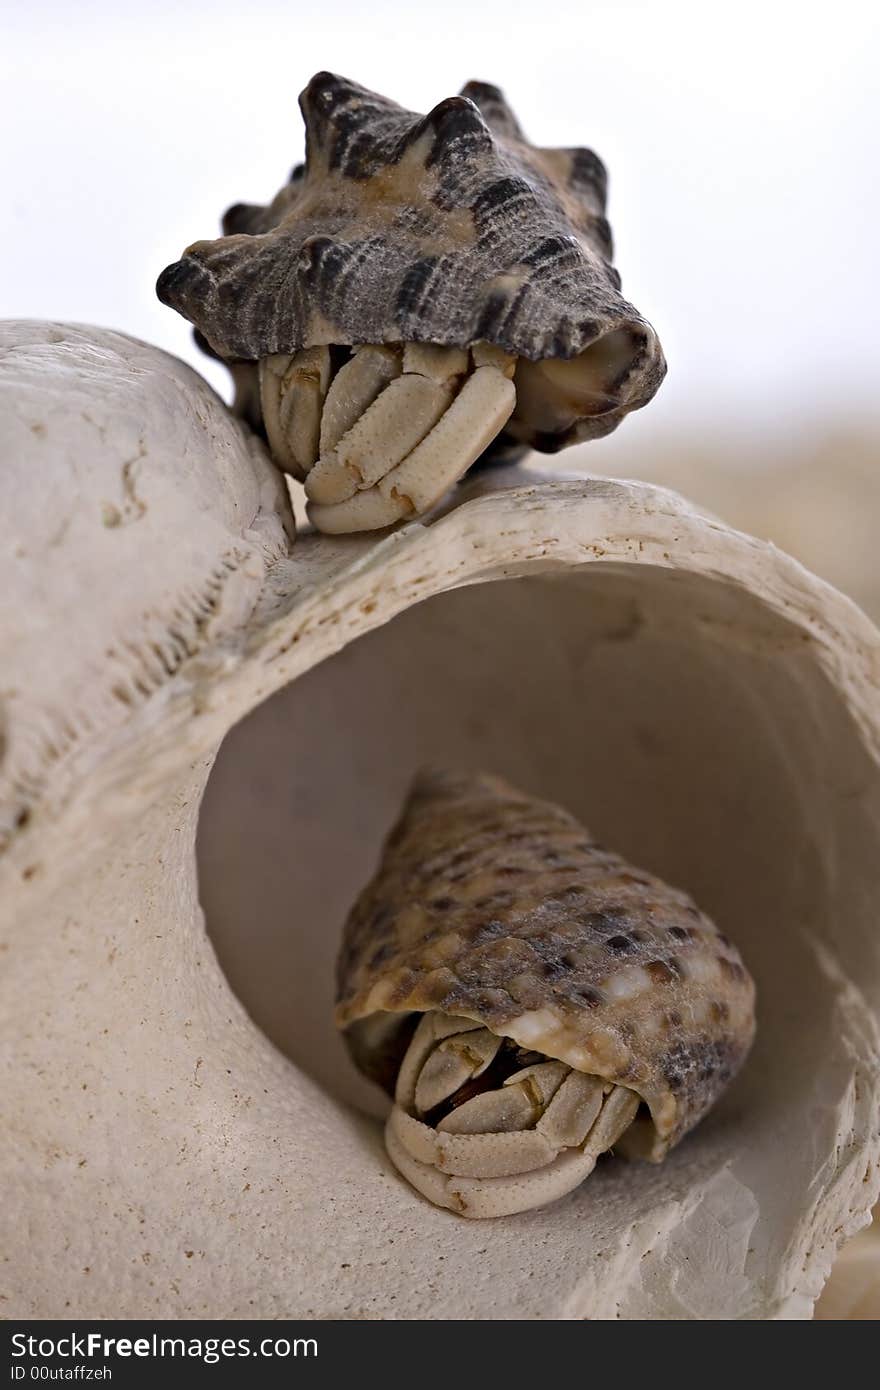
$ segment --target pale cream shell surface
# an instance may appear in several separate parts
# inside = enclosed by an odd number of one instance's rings
[[[4,325],[0,409],[10,540],[2,571],[3,783],[8,841],[0,866],[4,970],[0,982],[0,1174],[7,1317],[807,1318],[840,1243],[867,1221],[877,1190],[880,826],[880,638],[855,607],[774,548],[721,526],[663,489],[591,478],[487,480],[459,492],[450,511],[380,541],[301,534],[291,550],[287,494],[267,459],[195,373],[163,353],[101,329]],[[560,801],[632,860],[683,886],[742,947],[762,1000],[754,1053],[718,1109],[658,1168],[613,1163],[559,1204],[484,1230],[421,1202],[389,1169],[367,1098],[333,1033],[332,967],[340,926],[419,761],[489,767],[537,795]]]

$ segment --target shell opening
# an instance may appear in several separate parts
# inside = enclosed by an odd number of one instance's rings
[[[633,1091],[579,1072],[559,1061],[520,1047],[510,1039],[499,1037],[476,1021],[435,1011],[421,1015],[411,1035],[397,1073],[394,1106],[386,1127],[386,1147],[395,1166],[411,1184],[432,1202],[473,1218],[509,1215],[561,1198],[590,1175],[599,1156],[614,1146],[635,1119],[641,1101]],[[399,1025],[385,1024],[389,1036],[400,1038]]]
[[[275,462],[305,484],[311,520],[319,530],[334,534],[381,528],[430,509],[493,443],[514,409],[516,396],[512,381],[516,359],[490,344],[478,343],[470,351],[427,344],[361,345],[350,349],[322,346],[261,358],[257,370],[263,428]]]
[[[624,408],[626,389],[645,351],[645,336],[624,327],[601,336],[575,358],[532,361],[518,358],[487,342],[477,342],[469,349],[412,343],[316,346],[263,358],[255,367],[238,367],[236,409],[252,423],[261,424],[275,461],[305,484],[311,521],[321,530],[333,533],[377,529],[430,509],[477,460],[508,458],[511,449],[530,443],[549,451],[560,448],[586,420],[615,416]]]
[[[629,329],[621,328],[602,335],[573,359],[549,358],[532,361],[522,357],[518,360],[515,378],[517,402],[508,432],[530,438],[535,435],[564,435],[580,421],[620,409],[623,404],[623,390],[644,354],[644,337]]]

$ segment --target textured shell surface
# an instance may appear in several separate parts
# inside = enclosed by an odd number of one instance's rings
[[[385,539],[292,535],[283,476],[197,373],[155,348],[106,330],[52,323],[3,326],[4,492],[11,544],[1,548],[3,652],[3,773],[11,839],[1,862],[0,1091],[15,1124],[0,1127],[11,1317],[232,1318],[742,1319],[807,1317],[841,1239],[861,1227],[878,1195],[880,796],[880,639],[866,617],[773,546],[712,521],[666,490],[629,481],[488,474],[473,480],[446,514]],[[762,1001],[756,1048],[723,1104],[656,1170],[608,1162],[569,1198],[487,1228],[415,1199],[380,1153],[379,1094],[356,1073],[332,1027],[331,972],[341,922],[380,858],[381,832],[398,811],[417,758],[490,769],[571,810],[603,840],[693,893],[742,949]]]
[[[754,986],[736,948],[685,894],[595,843],[575,818],[558,806],[524,795],[494,776],[429,771],[421,775],[387,844],[379,870],[358,900],[347,923],[338,965],[337,1024],[346,1030],[357,1065],[381,1079],[361,1041],[358,1024],[382,1011],[392,1014],[435,1010],[477,1020],[493,1031],[574,1068],[635,1091],[649,1105],[655,1133],[648,1149],[657,1160],[705,1114],[744,1061],[754,1034]]]
[[[337,75],[319,72],[299,98],[306,129],[306,159],[268,206],[236,204],[225,214],[221,239],[197,241],[158,278],[158,296],[194,323],[203,346],[227,362],[250,361],[315,345],[412,342],[464,347],[484,341],[527,360],[573,357],[609,337],[606,396],[602,411],[563,432],[537,432],[529,442],[548,450],[610,432],[626,412],[648,403],[665,375],[665,362],[654,330],[620,294],[620,277],[611,263],[612,240],[605,214],[606,172],[592,150],[538,148],[527,141],[498,88],[475,81],[422,117]]]

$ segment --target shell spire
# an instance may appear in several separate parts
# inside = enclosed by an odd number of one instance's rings
[[[300,95],[299,102],[306,133],[306,175],[314,173],[316,164],[323,169],[337,169],[344,174],[361,176],[366,169],[379,166],[384,156],[384,137],[389,129],[396,129],[403,111],[399,105],[339,75],[326,71],[315,74]]]
[[[521,142],[526,140],[518,120],[500,88],[492,84],[480,81],[471,80],[462,89],[461,96],[468,98],[475,104],[492,130],[506,139]]]
[[[495,147],[494,135],[477,105],[463,94],[445,99],[439,103],[425,116],[414,124],[401,142],[401,152],[429,137],[430,148],[425,164],[473,159],[490,153]]]

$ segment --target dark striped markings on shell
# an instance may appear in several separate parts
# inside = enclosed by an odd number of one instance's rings
[[[601,384],[587,404],[539,422],[515,417],[505,438],[548,450],[609,433],[626,413],[649,402],[666,372],[655,330],[621,295],[605,213],[606,173],[601,161],[590,149],[544,149],[528,143],[498,87],[475,81],[422,116],[326,71],[313,78],[299,98],[306,129],[306,156],[268,205],[236,203],[224,216],[224,237],[195,243],[158,278],[158,297],[190,320],[210,352],[231,364],[323,344],[431,343],[463,348],[485,340],[528,362],[575,358],[591,350]]]

